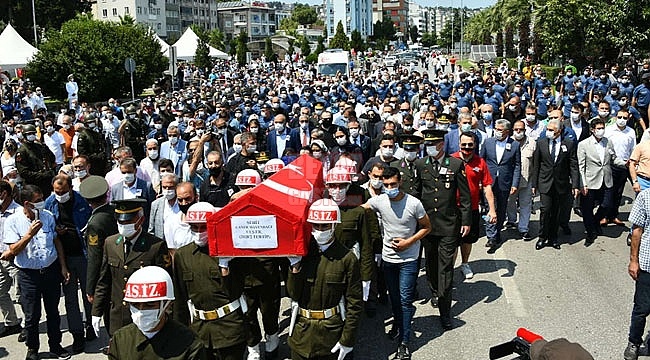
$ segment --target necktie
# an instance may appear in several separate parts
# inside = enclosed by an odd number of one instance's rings
[[[228,149],[225,137],[223,137],[222,140],[222,145],[221,143],[222,149],[222,153],[226,153]]]
[[[555,162],[556,160],[556,143],[555,139],[551,139],[552,144],[551,149],[551,153],[552,161]]]
[[[132,244],[130,240],[125,240],[124,245],[125,243],[125,258],[127,258],[131,250]]]
[[[434,160],[434,167],[437,173],[438,173],[440,168],[440,164],[438,160]]]
[[[305,130],[301,131],[301,142],[302,146],[307,146],[308,144],[308,140],[307,135]]]

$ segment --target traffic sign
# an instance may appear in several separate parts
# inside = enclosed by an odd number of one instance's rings
[[[129,58],[126,59],[124,65],[126,71],[131,74],[135,71],[136,64],[134,59],[129,57]]]

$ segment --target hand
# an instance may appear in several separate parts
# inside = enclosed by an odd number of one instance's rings
[[[407,248],[411,246],[411,242],[410,244],[406,239],[402,238],[393,238],[392,241],[392,248],[399,252],[406,250]]]
[[[638,275],[640,268],[638,261],[631,261],[628,266],[628,272],[632,279],[636,281],[638,277]]]
[[[33,220],[31,224],[27,232],[27,233],[30,237],[34,237],[39,231],[42,227],[43,224],[42,224],[41,220]]]
[[[218,259],[219,267],[227,269],[229,267],[229,263],[232,259],[232,257],[221,257]]]
[[[94,331],[96,336],[99,337],[101,317],[97,316],[92,316],[91,323],[92,323],[92,327]]]
[[[581,192],[581,193],[583,196],[587,196],[588,192],[588,187],[583,187],[583,188]]]
[[[497,218],[496,211],[492,210],[488,212],[488,217],[489,215],[490,219],[489,223],[494,224],[497,222]]]
[[[531,194],[534,198],[536,194],[536,188],[531,188]]]
[[[332,349],[331,348],[331,353],[336,353],[338,350],[339,354],[339,355],[337,360],[343,360],[348,353],[352,352],[353,348],[354,347],[350,347],[342,345],[341,345],[338,341]]]
[[[302,256],[289,256],[288,259],[290,263],[290,267],[291,265],[292,267],[298,263],[302,260]]]
[[[61,271],[61,273],[63,277],[63,284],[66,285],[69,283],[70,279],[70,274],[67,268],[68,267],[63,267]]]
[[[517,191],[518,189],[515,187],[511,187],[510,191],[510,195],[514,195]]]
[[[369,296],[370,287],[371,281],[369,280],[367,281],[362,281],[362,285],[363,301],[367,301]]]
[[[200,143],[205,143],[210,141],[212,136],[212,134],[208,132],[203,134],[200,139]]]
[[[13,260],[14,256],[12,252],[8,249],[7,250],[3,252],[0,256],[0,260],[11,261]]]
[[[633,183],[632,187],[635,192],[638,193],[641,191],[640,184],[638,182],[634,182],[636,183]]]
[[[88,301],[92,304],[94,301],[94,295],[87,294],[86,296]]]
[[[60,235],[64,235],[67,231],[66,227],[63,225],[57,225],[55,229],[56,233]]]
[[[577,197],[580,192],[580,190],[576,188],[575,187],[572,191],[574,199],[576,197]]]
[[[461,237],[465,237],[465,236],[469,235],[470,230],[470,226],[466,226],[468,225],[464,226],[461,226],[461,232],[460,230]],[[491,222],[494,218],[495,223],[496,221],[496,216],[495,216],[491,218]]]

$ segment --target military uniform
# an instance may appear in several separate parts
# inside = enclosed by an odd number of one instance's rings
[[[139,118],[135,115],[135,108],[131,105],[127,110],[127,118],[122,121],[127,122],[120,127],[123,140],[123,144],[130,147],[132,151],[133,157],[139,163],[145,156],[145,144],[147,133],[147,127],[143,120]]]
[[[321,252],[315,242],[312,241],[308,255],[302,259],[300,271],[296,273],[290,272],[288,276],[287,291],[290,297],[300,308],[291,335],[288,339],[288,343],[291,348],[293,359],[302,359],[319,357],[336,359],[338,354],[332,354],[331,350],[337,342],[345,346],[353,347],[356,341],[356,333],[362,308],[362,290],[360,276],[359,262],[354,254],[342,245],[340,241],[334,240],[326,250]],[[345,320],[343,320],[339,305],[343,297],[345,301]],[[325,318],[322,310],[335,313],[331,317]]]
[[[417,178],[418,174],[415,165],[414,161],[409,161],[403,157],[395,166],[400,172],[402,181],[402,185],[400,186],[400,190],[419,199],[421,198],[420,193],[417,187]],[[404,135],[400,137],[404,151],[412,151],[419,152],[419,145],[423,139],[421,137],[414,135]]]
[[[88,157],[91,165],[89,174],[101,176],[105,176],[108,171],[108,160],[106,150],[106,143],[102,134],[91,129],[85,128],[79,133],[77,143],[77,153]]]
[[[173,315],[182,324],[190,326],[198,335],[211,354],[222,360],[241,360],[244,354],[247,340],[249,335],[244,313],[241,307],[233,311],[228,310],[224,316],[220,317],[213,310],[219,309],[238,300],[242,294],[244,281],[241,264],[236,263],[239,259],[231,260],[229,268],[229,274],[223,277],[219,266],[218,259],[209,255],[207,247],[199,247],[193,242],[176,250],[174,257],[175,270],[174,277],[175,300]],[[188,300],[192,301],[192,306],[197,310],[202,310],[208,313],[208,318],[202,319],[196,313],[190,314],[188,307]],[[194,322],[189,323],[192,315]]]
[[[98,317],[103,315],[106,309],[110,308],[110,323],[108,329],[110,336],[120,328],[132,322],[129,306],[123,299],[126,283],[129,277],[137,270],[146,266],[155,265],[166,269],[171,272],[171,259],[168,253],[168,249],[165,241],[150,234],[143,227],[139,236],[130,241],[131,245],[127,255],[125,238],[119,233],[106,238],[100,274],[95,290],[92,315]],[[124,211],[132,212],[133,210],[127,208],[137,206],[129,204],[138,204],[138,209],[142,209],[142,205],[145,201],[141,199],[126,200],[116,201],[116,214],[130,214]]]
[[[56,169],[55,156],[46,145],[36,142],[31,142],[25,141],[18,149],[15,156],[16,168],[25,185],[37,185],[44,194],[50,194],[53,189],[51,182],[56,173]]]
[[[450,312],[454,254],[459,244],[460,229],[461,225],[471,225],[471,202],[469,186],[466,177],[462,160],[445,155],[436,163],[435,158],[428,156],[415,162],[417,173],[417,187],[421,194],[421,200],[431,222],[433,232],[428,235],[424,244],[426,252],[426,267],[429,280],[434,296],[439,296],[439,306],[443,325],[451,326]],[[438,141],[443,138],[445,131],[439,135],[439,130],[425,131],[425,141]]]
[[[107,203],[97,208],[93,209],[92,213],[85,230],[85,239],[87,246],[88,257],[87,280],[87,294],[93,295],[99,278],[102,263],[105,240],[110,236],[118,233],[117,224],[114,215],[114,209]]]
[[[144,360],[153,359],[184,360],[207,359],[207,353],[203,344],[198,338],[196,334],[185,326],[172,319],[168,319],[160,331],[149,340],[134,324],[130,324],[116,331],[110,343],[108,357],[109,359],[122,360],[140,359]]]
[[[270,335],[278,333],[279,329],[278,323],[280,310],[281,289],[280,284],[281,279],[280,274],[280,263],[281,259],[275,258],[263,258],[248,258],[242,259],[246,273],[244,283],[244,293],[246,296],[248,310],[246,314],[250,328],[250,336],[247,342],[247,346],[255,346],[261,342],[262,336],[257,314],[258,309],[260,310],[265,334]]]

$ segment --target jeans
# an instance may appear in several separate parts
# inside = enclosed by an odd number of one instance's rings
[[[415,307],[413,303],[415,295],[415,289],[418,272],[418,264],[417,260],[400,263],[393,263],[382,261],[386,284],[388,291],[394,318],[394,324],[400,331],[401,338],[397,340],[403,343],[408,343],[411,335],[411,324],[415,311]]]
[[[66,261],[68,269],[70,273],[70,281],[62,286],[65,298],[65,305],[69,330],[71,334],[80,335],[84,335],[84,328],[79,306],[78,291],[78,283],[81,289],[83,306],[88,325],[90,324],[91,312],[91,305],[87,299],[86,295],[87,267],[87,259],[83,256],[66,256]]]
[[[493,187],[494,199],[496,208],[497,220],[495,224],[487,223],[485,231],[486,231],[486,236],[490,239],[495,239],[501,241],[500,235],[506,215],[506,210],[508,202],[509,193],[510,189],[506,190],[502,190],[495,187]]]
[[[17,317],[15,306],[9,293],[11,287],[14,280],[14,276],[17,270],[13,263],[4,260],[0,260],[0,311],[3,317],[5,326],[12,326],[20,324],[20,323]]]
[[[532,207],[532,194],[530,186],[518,188],[517,193],[509,196],[507,208],[507,221],[513,223],[518,222],[518,230],[521,234],[529,231],[529,225]]]
[[[642,342],[642,338],[644,331],[647,316],[650,315],[650,273],[640,270],[635,285],[634,304],[631,317],[631,321],[628,341],[639,346]]]
[[[60,346],[62,335],[60,328],[60,317],[58,309],[61,287],[62,277],[58,260],[55,260],[53,264],[46,268],[40,270],[24,269],[19,269],[18,280],[21,291],[20,297],[25,318],[25,329],[27,332],[26,344],[29,349],[39,349],[40,344],[39,339],[39,323],[41,316],[41,299],[45,308],[48,339],[48,342],[51,349]]]
[[[618,217],[619,213],[619,209],[620,203],[622,196],[629,174],[627,167],[621,167],[612,165],[611,167],[613,180],[613,184],[612,191],[608,194],[610,195],[605,197],[604,202],[609,211],[607,215],[607,220],[612,220]]]
[[[603,200],[611,193],[611,188],[605,188],[604,186],[599,189],[589,189],[586,196],[582,196],[581,201],[581,207],[583,218],[583,224],[588,235],[592,235],[595,234],[600,226],[600,221],[605,218],[609,210]],[[594,208],[597,203],[601,204],[594,215]]]

